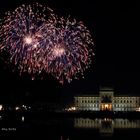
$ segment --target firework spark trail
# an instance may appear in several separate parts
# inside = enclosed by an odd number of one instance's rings
[[[93,54],[92,48],[93,44],[92,38],[89,31],[83,23],[84,22],[78,22],[74,19],[75,20],[70,20],[70,18],[65,19],[62,17],[60,18],[54,14],[52,10],[48,8],[46,8],[39,4],[33,5],[24,5],[18,8],[12,13],[8,12],[0,29],[0,37],[2,41],[0,41],[0,51],[7,49],[10,54],[10,62],[15,64],[18,68],[20,70],[20,74],[27,72],[32,75],[39,74],[43,71],[50,74],[58,80],[62,85],[66,79],[69,82],[71,82],[73,78],[78,78],[79,75],[83,75],[84,71],[90,66],[91,62],[91,58]]]
[[[46,69],[46,71],[50,73],[59,80],[59,82],[63,84],[64,80],[66,80],[69,82],[71,82],[73,77],[77,78],[78,74],[84,75],[83,74],[83,72],[89,67],[91,62],[91,58],[93,54],[92,48],[93,44],[92,38],[89,32],[82,22],[76,22],[76,20],[70,21],[70,19],[59,18],[56,23],[55,26],[56,27],[55,29],[54,36],[52,33],[53,38],[52,43],[53,41],[53,45],[49,48],[50,50],[47,54],[47,58],[48,65]]]
[[[47,40],[47,36],[50,29],[48,28],[43,29],[44,24],[47,24],[47,27],[52,26],[52,23],[55,18],[55,17],[51,9],[46,8],[41,5],[37,3],[33,5],[26,5],[28,6],[22,5],[22,6],[18,8],[13,12],[12,13],[8,12],[6,17],[4,19],[4,23],[3,23],[1,28],[0,29],[0,38],[2,38],[2,40],[0,44],[0,48],[1,50],[6,49],[9,51],[11,57],[10,61],[15,64],[17,65],[20,70],[20,73],[27,71],[30,73],[35,73],[39,71],[40,71],[41,67],[38,63],[40,61],[36,58],[40,59],[37,56],[43,47],[45,48],[46,44],[45,41]]]

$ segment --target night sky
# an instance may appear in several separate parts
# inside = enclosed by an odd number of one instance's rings
[[[30,81],[28,77],[19,77],[17,73],[12,73],[10,68],[6,68],[2,62],[3,57],[0,60],[0,84],[1,89],[0,94],[1,98],[0,101],[6,101],[8,96],[8,101],[15,100],[21,100],[27,96],[28,99],[46,99],[46,101],[49,96],[54,97],[57,101],[58,97],[64,98],[62,97],[70,98],[74,95],[78,93],[96,93],[97,86],[112,86],[119,90],[123,93],[123,92],[132,94],[135,93],[139,93],[140,81],[139,83],[140,76],[139,59],[140,61],[139,49],[140,45],[139,40],[139,35],[140,31],[139,28],[140,24],[139,20],[140,16],[140,10],[138,4],[135,0],[128,1],[116,0],[81,0],[43,0],[37,2],[43,3],[47,3],[49,7],[53,9],[55,13],[61,16],[66,16],[71,15],[74,19],[75,17],[78,21],[82,20],[88,28],[92,34],[95,45],[93,49],[95,54],[92,65],[90,69],[86,71],[85,75],[85,79],[78,80],[74,80],[72,83],[61,86],[58,82],[48,75],[44,76],[45,80]],[[15,0],[5,0],[0,2],[0,16],[2,17],[3,13],[9,10],[14,10],[18,6],[22,4],[27,3],[31,4],[33,0]]]

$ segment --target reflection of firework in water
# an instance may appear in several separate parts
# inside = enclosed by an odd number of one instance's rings
[[[89,66],[91,62],[91,57],[93,53],[91,47],[93,43],[91,36],[89,32],[83,24],[82,22],[76,22],[76,20],[69,21],[71,19],[58,18],[53,14],[52,10],[44,8],[42,5],[36,4],[37,5],[29,6],[31,5],[21,7],[16,9],[13,13],[8,13],[2,24],[0,31],[0,39],[1,37],[0,48],[2,50],[8,50],[10,54],[10,62],[14,63],[19,69],[21,74],[27,72],[33,75],[39,74],[43,71],[52,75],[62,83],[66,80],[69,82],[74,78],[79,78],[77,77],[79,74],[83,75],[83,73]]]

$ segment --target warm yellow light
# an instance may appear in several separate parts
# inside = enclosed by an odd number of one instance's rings
[[[71,111],[75,111],[76,109],[76,107],[71,107],[67,109],[64,110]]]
[[[0,106],[0,110],[2,110],[3,106],[1,104]]]
[[[76,107],[72,107],[72,110],[76,110]]]
[[[15,107],[15,110],[19,110],[20,108],[19,107]]]
[[[107,104],[105,104],[105,108],[108,108],[110,106]]]
[[[140,112],[140,107],[135,110],[139,112]]]

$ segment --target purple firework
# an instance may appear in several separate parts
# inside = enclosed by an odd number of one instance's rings
[[[55,21],[55,17],[52,10],[51,9],[47,7],[47,8],[37,3],[36,4],[30,5],[21,5],[23,6],[17,8],[14,12],[8,12],[2,23],[1,22],[0,35],[1,40],[0,43],[0,50],[2,51],[7,49],[10,54],[10,62],[15,64],[18,68],[19,69],[21,74],[24,72],[26,72],[34,74],[40,72],[41,72],[42,68],[41,63],[43,58],[41,58],[43,51],[45,48],[47,43],[49,44],[50,35],[52,27],[51,27],[53,22]]]
[[[0,46],[0,51],[8,50],[10,57],[10,62],[15,64],[18,68],[20,70],[20,74],[27,72],[32,75],[39,74],[43,71],[50,74],[58,80],[62,85],[66,79],[69,82],[71,82],[73,78],[78,78],[79,74],[83,76],[83,72],[90,66],[91,62],[91,58],[93,54],[92,45],[93,47],[93,41],[89,31],[83,23],[84,22],[78,22],[74,19],[75,20],[66,19],[57,17],[50,8],[46,8],[39,4],[35,4],[33,5],[24,5],[18,8],[12,13],[8,12],[6,18],[5,16],[4,21],[1,25],[0,32],[0,39],[1,37]]]
[[[93,44],[94,44],[91,36],[89,30],[87,30],[86,26],[84,26],[83,22],[77,22],[75,19],[71,21],[68,17],[67,19],[61,18],[57,18],[55,25],[54,23],[55,28],[54,26],[55,31],[53,31],[51,35],[51,39],[52,45],[48,45],[47,51],[48,50],[49,50],[44,57],[46,57],[47,67],[44,68],[47,72],[52,74],[55,78],[59,80],[59,82],[63,84],[66,79],[69,82],[71,82],[73,78],[78,78],[79,74],[82,75],[85,70],[86,69],[90,66],[91,62],[91,58],[93,54],[93,49],[92,51]]]

